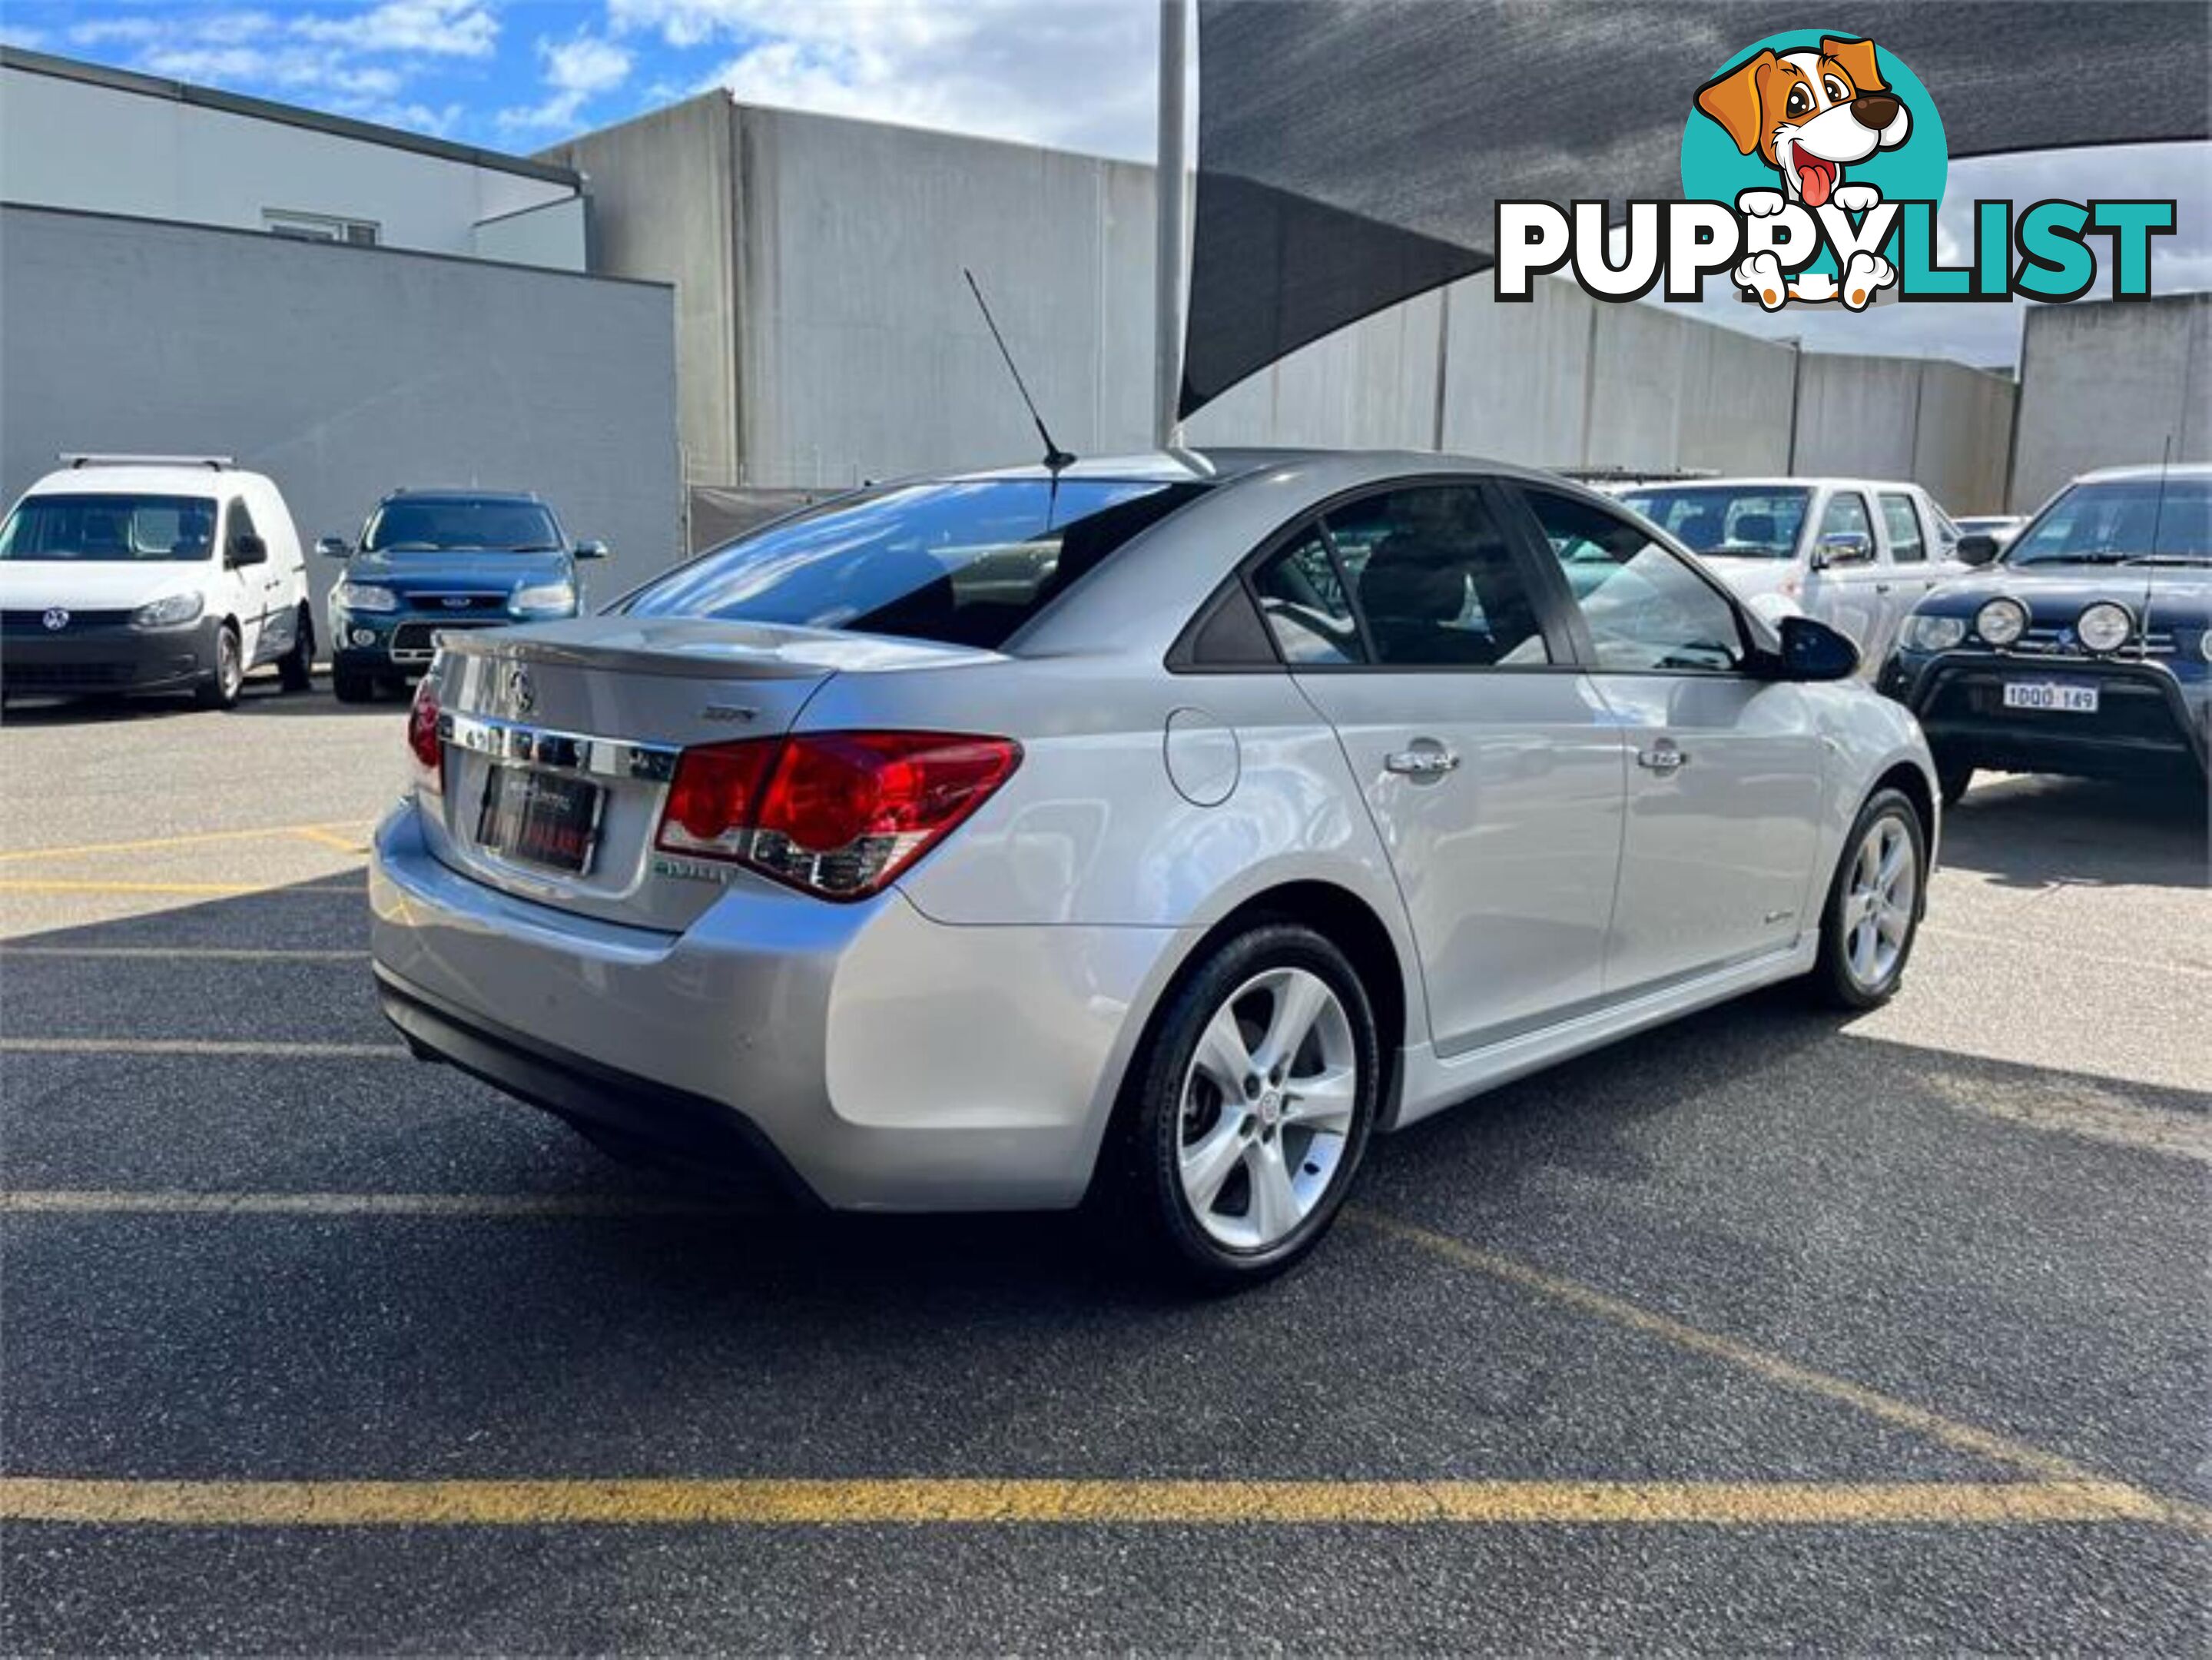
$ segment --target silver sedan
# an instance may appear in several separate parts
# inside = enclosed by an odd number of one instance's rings
[[[1259,452],[1164,456],[900,483],[836,500],[681,565],[592,619],[448,637],[410,719],[413,787],[377,833],[372,884],[375,967],[386,1012],[417,1052],[487,1079],[617,1150],[714,1172],[762,1169],[831,1207],[908,1210],[1093,1207],[1111,1232],[1203,1281],[1237,1283],[1279,1271],[1314,1244],[1344,1201],[1370,1138],[1572,1055],[1768,983],[1799,976],[1832,1003],[1870,1007],[1898,989],[1923,907],[1939,822],[1930,756],[1911,715],[1852,680],[1850,643],[1804,617],[1771,629],[1647,521],[1556,477],[1437,456]]]

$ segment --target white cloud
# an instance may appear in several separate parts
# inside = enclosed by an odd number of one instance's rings
[[[584,106],[592,96],[617,88],[629,77],[634,61],[631,51],[610,40],[580,32],[565,42],[540,39],[536,48],[544,65],[543,79],[549,95],[538,105],[501,110],[497,119],[502,130],[555,131],[576,126]]]
[[[347,17],[303,17],[294,21],[292,30],[302,38],[368,52],[420,54],[482,58],[495,52],[499,30],[498,21],[479,0],[386,0]]]
[[[742,100],[1142,159],[1153,149],[1157,7],[1137,0],[607,0],[610,26],[618,32],[651,30],[678,48],[728,40],[739,50],[713,78]]]

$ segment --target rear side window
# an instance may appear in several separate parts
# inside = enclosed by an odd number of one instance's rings
[[[1364,659],[1358,627],[1340,576],[1326,541],[1317,528],[1310,528],[1266,562],[1255,575],[1254,584],[1263,617],[1285,660],[1292,666],[1357,663]]]
[[[1901,494],[1885,493],[1878,497],[1894,562],[1924,562],[1926,556],[1925,544],[1916,509],[1911,498]]]
[[[1203,491],[1203,484],[1150,481],[1012,479],[940,482],[898,486],[844,500],[716,549],[640,590],[620,608],[629,614],[784,623],[997,648],[1048,605],[1141,532]]]

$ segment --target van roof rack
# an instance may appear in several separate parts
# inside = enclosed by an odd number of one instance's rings
[[[235,457],[225,455],[145,454],[62,452],[57,459],[73,471],[92,466],[140,465],[144,466],[204,466],[215,471],[236,467]]]

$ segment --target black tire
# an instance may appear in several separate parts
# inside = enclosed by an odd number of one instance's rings
[[[1928,879],[1927,829],[1911,799],[1895,787],[1878,789],[1862,807],[1844,842],[1823,911],[1820,953],[1809,982],[1819,1000],[1830,1006],[1855,1011],[1871,1009],[1888,1001],[1900,987],[1917,935]],[[1886,824],[1901,824],[1911,860],[1912,891],[1903,904],[1903,939],[1895,942],[1892,961],[1856,962],[1852,939],[1861,921],[1854,879],[1870,837]],[[1878,954],[1883,947],[1878,937],[1874,948]]]
[[[1945,808],[1955,806],[1971,787],[1976,769],[1970,763],[1948,761],[1938,758],[1936,767],[1940,799]]]
[[[226,621],[217,631],[216,638],[216,660],[210,677],[194,689],[195,702],[204,708],[228,709],[235,706],[240,696],[245,673],[241,640],[235,624]]]
[[[1115,1247],[1133,1251],[1149,1268],[1186,1286],[1218,1292],[1256,1284],[1283,1272],[1305,1256],[1328,1231],[1358,1171],[1375,1117],[1382,1065],[1370,1000],[1349,960],[1330,939],[1302,924],[1261,923],[1219,945],[1185,980],[1157,1017],[1132,1065],[1093,1191],[1092,1213]],[[1261,1140],[1284,1164],[1299,1164],[1290,1181],[1312,1177],[1324,1134],[1291,1122],[1297,1091],[1270,1084],[1261,1092],[1285,1116],[1259,1123],[1260,1100],[1219,1099],[1210,1126],[1193,1121],[1186,1091],[1200,1088],[1198,1048],[1212,1020],[1224,1012],[1242,1025],[1256,997],[1272,1000],[1268,991],[1251,989],[1271,973],[1301,970],[1323,982],[1346,1020],[1330,1031],[1356,1064],[1348,1119],[1331,1168],[1297,1225],[1273,1239],[1247,1248],[1223,1242],[1201,1220],[1185,1189],[1181,1168],[1187,1137],[1232,1128],[1250,1144]],[[1206,1213],[1216,1227],[1237,1223],[1213,1207],[1236,1204],[1234,1164]],[[1292,1074],[1320,1054],[1322,1023],[1315,1024],[1313,1046],[1290,1056]],[[1255,1228],[1261,1217],[1248,1165],[1244,1202]]]
[[[356,704],[370,702],[375,698],[378,688],[374,677],[359,671],[333,665],[331,674],[332,691],[340,703]]]
[[[299,610],[294,643],[278,663],[280,683],[285,692],[303,692],[312,690],[314,642],[311,611],[304,604]]]

